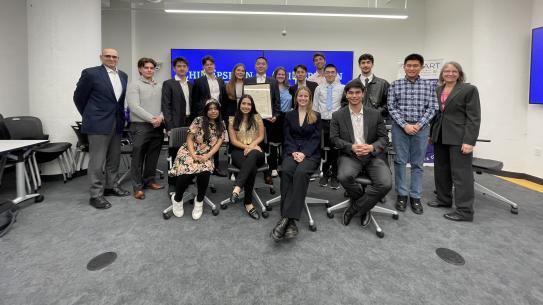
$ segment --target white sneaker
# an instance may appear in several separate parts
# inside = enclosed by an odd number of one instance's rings
[[[277,170],[272,170],[271,175],[273,177],[277,177],[278,175],[278,174]]]
[[[195,199],[194,200],[194,207],[192,213],[192,217],[194,220],[198,220],[202,215],[203,211],[203,201],[199,202]]]
[[[172,211],[175,217],[181,217],[184,215],[183,200],[179,201],[180,202],[175,201],[175,193],[171,195]]]

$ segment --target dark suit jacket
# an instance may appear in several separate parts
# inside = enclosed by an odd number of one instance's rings
[[[210,90],[206,75],[203,76],[195,80],[193,86],[192,95],[192,99],[191,117],[195,118],[199,116],[204,115],[203,112],[205,105],[206,101],[211,97]],[[224,99],[228,98],[226,93],[225,84],[223,78],[217,77],[218,82],[220,91],[219,97],[219,101],[221,104],[221,113],[224,117],[224,110],[222,106],[224,103]],[[194,108],[194,113],[192,110]]]
[[[283,125],[283,133],[284,137],[283,148],[283,158],[290,155],[294,152],[302,152],[308,160],[312,160],[316,162],[320,162],[320,151],[321,129],[321,121],[320,114],[317,112],[317,121],[313,124],[309,124],[306,117],[302,126],[299,125],[298,110],[293,110],[286,113]]]
[[[361,160],[367,158],[368,156],[357,157],[352,151],[352,146],[355,142],[354,137],[354,132],[351,120],[350,109],[348,106],[340,109],[332,114],[332,119],[330,125],[330,138],[335,147],[340,150],[342,154],[357,158]],[[363,107],[363,117],[364,139],[367,144],[372,144],[374,148],[374,152],[370,153],[372,157],[380,157],[385,151],[386,146],[388,142],[388,136],[385,124],[380,111],[367,107]]]
[[[191,82],[188,82],[189,96],[189,101],[185,101],[185,96],[179,82],[174,79],[170,79],[163,82],[161,102],[161,110],[164,117],[166,129],[170,130],[174,128],[185,126],[188,119],[186,116],[186,108],[187,102],[190,106],[190,110],[191,114],[195,112],[192,100],[192,90],[193,86]]]
[[[478,91],[476,87],[470,84],[457,83],[450,93],[446,101],[445,108],[441,110],[441,96],[444,86],[440,86],[436,88],[436,92],[440,105],[440,109],[437,114],[433,119],[431,125],[431,139],[435,144],[438,140],[441,133],[441,143],[447,145],[459,145],[466,144],[475,145],[479,134],[481,118],[480,103]]]
[[[280,112],[280,96],[279,87],[277,81],[274,79],[266,76],[266,83],[269,83],[270,85],[272,104],[272,112],[273,116],[278,117],[278,116]],[[244,84],[247,85],[257,84],[257,80],[256,76],[248,78],[244,79]]]
[[[306,86],[310,89],[311,93],[311,98],[313,101],[314,92],[318,85],[318,83],[311,81],[306,80]],[[293,99],[293,105],[294,107],[295,95],[295,94],[298,88],[298,84],[293,85],[295,86],[290,86],[289,88],[289,92],[291,95]]]
[[[73,98],[75,104],[79,112],[82,116],[82,125],[81,132],[85,134],[110,134],[115,123],[117,133],[123,132],[125,118],[124,115],[124,104],[128,78],[126,73],[118,70],[122,86],[122,93],[119,99],[116,99],[113,87],[110,79],[105,67],[103,65],[95,67],[84,69],[76,86]]]

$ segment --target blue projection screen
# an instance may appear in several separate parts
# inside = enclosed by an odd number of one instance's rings
[[[187,78],[192,80],[200,77],[202,72],[202,66],[201,61],[204,56],[209,55],[215,58],[216,70],[216,75],[228,82],[232,70],[236,63],[241,63],[245,64],[248,78],[256,75],[254,66],[256,58],[260,56],[265,56],[268,60],[268,68],[267,75],[271,76],[275,68],[279,66],[285,67],[287,71],[289,82],[294,85],[295,74],[292,71],[293,67],[299,64],[303,64],[307,66],[308,70],[308,78],[315,70],[312,59],[313,55],[316,51],[267,50],[235,50],[213,49],[171,49],[171,59],[181,56],[185,57],[189,63],[189,71],[187,74]],[[326,55],[326,62],[336,65],[341,83],[346,83],[352,79],[353,61],[353,51],[317,51]],[[172,78],[176,74],[170,64]]]
[[[529,104],[543,104],[543,27],[532,29],[532,39],[531,62],[530,85],[530,95]]]

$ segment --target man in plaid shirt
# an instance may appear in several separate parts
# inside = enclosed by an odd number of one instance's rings
[[[423,163],[426,152],[430,128],[429,123],[439,108],[435,88],[435,83],[430,80],[420,78],[420,73],[423,67],[424,59],[420,54],[412,54],[405,57],[404,64],[405,78],[394,81],[389,88],[387,106],[393,120],[392,131],[392,143],[396,154],[394,162],[395,188],[397,195],[396,210],[405,211],[407,204],[407,196],[409,195],[411,208],[415,214],[423,214],[423,209],[421,203]],[[411,184],[408,190],[406,181],[406,163],[411,164]]]

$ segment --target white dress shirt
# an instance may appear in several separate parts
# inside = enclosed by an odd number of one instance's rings
[[[121,96],[122,92],[122,86],[119,74],[117,69],[114,70],[106,66],[103,67],[105,67],[111,82],[114,92],[117,102]]]
[[[332,116],[332,113],[340,109],[341,107],[341,100],[343,95],[344,85],[336,83],[329,84],[325,83],[324,85],[320,85],[315,89],[314,96],[313,109],[321,114],[321,119],[326,120],[331,120]],[[328,87],[332,85],[332,111],[328,111],[327,105]]]
[[[175,75],[175,81],[176,79],[179,83],[182,89],[183,93],[186,103],[186,114],[187,116],[190,115],[190,102],[189,104],[190,93],[188,84],[188,80],[185,78],[184,82],[179,76]]]
[[[366,77],[368,80],[368,85],[373,79],[374,75],[372,74],[368,75],[370,76],[365,76],[362,74],[360,74],[359,78],[362,83],[365,87],[366,83],[365,82]]]
[[[266,76],[265,74],[261,75],[257,74],[256,79],[257,84],[261,84],[266,82]]]
[[[365,144],[364,136],[363,121],[363,106],[361,109],[359,113],[353,112],[350,105],[349,104],[349,108],[351,119],[352,125],[354,133],[355,143],[353,144]]]
[[[206,76],[210,90],[210,96],[218,101],[219,101],[220,91],[219,84],[217,78],[213,75],[211,78],[210,76],[206,74]]]

